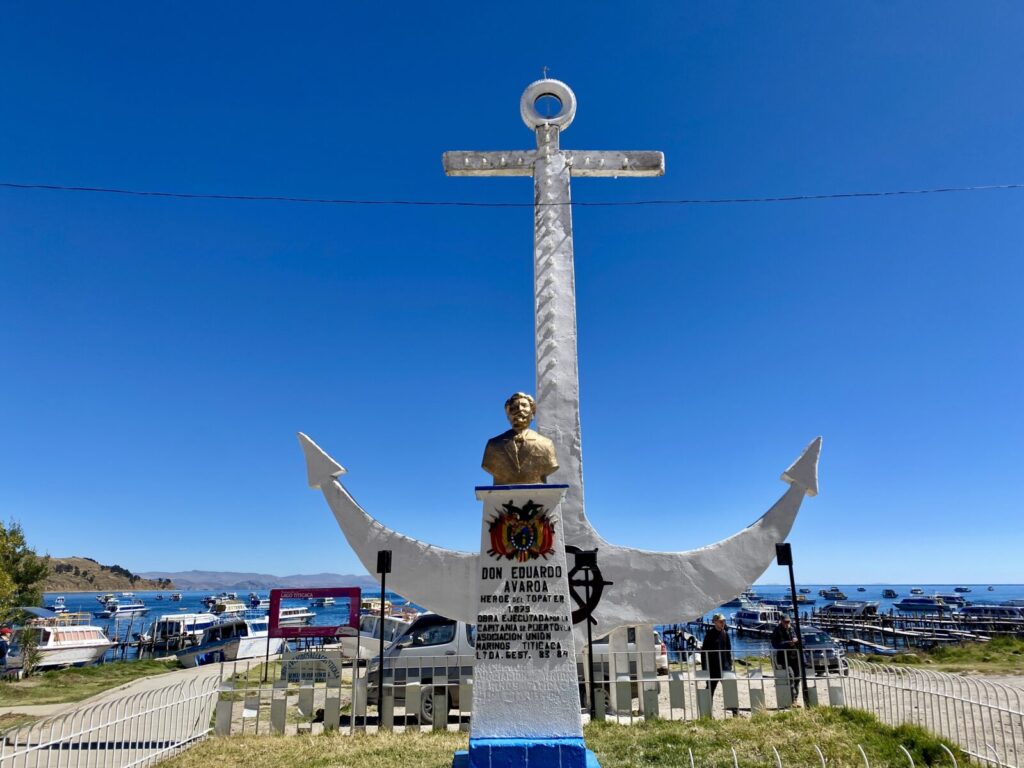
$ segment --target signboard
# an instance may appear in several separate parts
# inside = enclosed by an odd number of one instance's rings
[[[269,637],[274,638],[332,637],[348,634],[351,630],[358,634],[361,594],[360,588],[328,587],[326,588],[307,588],[273,589],[270,592],[269,625]],[[330,626],[293,626],[280,624],[280,612],[282,600],[289,599],[309,600],[328,597],[336,599],[340,598],[348,601],[348,609],[347,622]]]
[[[341,682],[341,670],[345,662],[340,651],[328,651],[312,649],[299,651],[286,651],[282,656],[281,679],[292,683],[311,682]]]

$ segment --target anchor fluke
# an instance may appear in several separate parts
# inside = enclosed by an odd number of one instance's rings
[[[820,435],[811,442],[796,461],[780,475],[783,481],[802,487],[808,496],[815,496],[818,492],[818,462],[822,439]]]
[[[310,488],[319,489],[323,484],[328,483],[334,478],[346,473],[345,469],[324,452],[319,446],[303,433],[299,432],[297,435],[305,456],[307,464],[308,482]]]

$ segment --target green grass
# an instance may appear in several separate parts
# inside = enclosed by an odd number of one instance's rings
[[[723,720],[688,722],[656,721],[625,726],[599,722],[586,727],[587,746],[595,752],[603,768],[669,768],[689,766],[690,749],[698,766],[733,766],[732,749],[736,749],[741,767],[775,765],[771,746],[776,746],[786,766],[811,766],[820,764],[814,744],[821,748],[831,768],[856,768],[864,764],[856,745],[863,747],[873,765],[907,765],[906,758],[897,746],[902,744],[912,753],[916,766],[950,765],[936,738],[916,726],[887,727],[866,713],[829,707]],[[167,768],[204,768],[209,765],[244,765],[248,768],[367,768],[450,768],[453,751],[466,748],[467,735],[444,732],[417,733],[271,737],[246,736],[210,739],[163,764]],[[950,745],[960,765],[968,764],[965,755]]]
[[[0,704],[8,706],[64,703],[80,701],[109,689],[123,685],[137,679],[167,672],[179,668],[178,661],[147,661],[115,662],[87,667],[53,670],[37,674],[20,681],[0,683]]]
[[[1024,675],[1024,640],[1011,637],[997,637],[986,643],[969,643],[937,647],[930,651],[919,651],[912,653],[901,653],[894,656],[867,656],[866,660],[886,664],[917,665],[926,665],[929,669],[948,672],[975,672],[985,674],[1011,674]]]

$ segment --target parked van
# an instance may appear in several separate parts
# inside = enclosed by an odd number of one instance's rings
[[[420,723],[433,723],[433,687],[446,686],[448,710],[460,708],[460,684],[472,684],[475,657],[476,627],[429,612],[418,617],[385,651],[384,685],[394,685],[395,707],[404,706],[407,713],[415,715]],[[595,678],[599,680],[608,678],[608,637],[594,640]],[[379,658],[375,656],[368,664],[367,681],[367,702],[372,705],[378,704],[379,693],[377,689]],[[667,650],[658,633],[654,632],[654,658],[650,666],[661,672],[668,669]],[[626,650],[630,654],[629,673],[634,678],[638,675],[634,626],[628,629]],[[407,685],[420,685],[419,702],[406,702]],[[585,653],[580,653],[577,659],[578,676],[582,683]],[[581,684],[581,702],[584,695]]]

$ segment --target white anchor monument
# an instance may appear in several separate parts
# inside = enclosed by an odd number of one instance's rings
[[[751,526],[718,543],[686,552],[654,552],[618,546],[603,540],[585,516],[580,425],[570,184],[572,176],[657,176],[664,173],[663,153],[561,150],[560,134],[575,118],[576,98],[567,85],[551,78],[533,82],[521,96],[520,111],[525,124],[536,133],[537,150],[444,153],[444,168],[451,175],[533,176],[535,188],[535,244],[534,253],[537,431],[554,443],[560,466],[542,485],[478,487],[477,496],[485,503],[481,552],[458,552],[413,539],[387,528],[361,509],[337,478],[346,470],[303,434],[298,435],[307,460],[309,485],[322,491],[347,540],[369,572],[374,572],[378,550],[394,552],[389,587],[404,597],[442,615],[475,624],[486,610],[488,597],[503,592],[514,577],[509,564],[499,574],[488,534],[502,510],[520,515],[524,504],[541,507],[554,535],[550,556],[528,562],[561,569],[559,577],[546,579],[551,594],[567,595],[564,547],[597,550],[601,575],[610,583],[591,615],[594,636],[601,636],[621,626],[675,623],[693,620],[738,595],[763,573],[775,557],[775,545],[788,535],[804,497],[817,494],[817,467],[821,438],[816,438],[780,478],[790,486],[777,502]],[[477,661],[469,763],[474,768],[502,764],[581,768],[594,757],[584,752],[574,657],[533,654],[516,645],[511,658]],[[541,610],[557,627],[558,643],[568,650],[570,635],[550,603]],[[538,113],[537,101],[552,96],[561,106],[551,118]],[[574,626],[579,648],[585,621]],[[487,612],[485,619],[499,621],[508,616]]]

